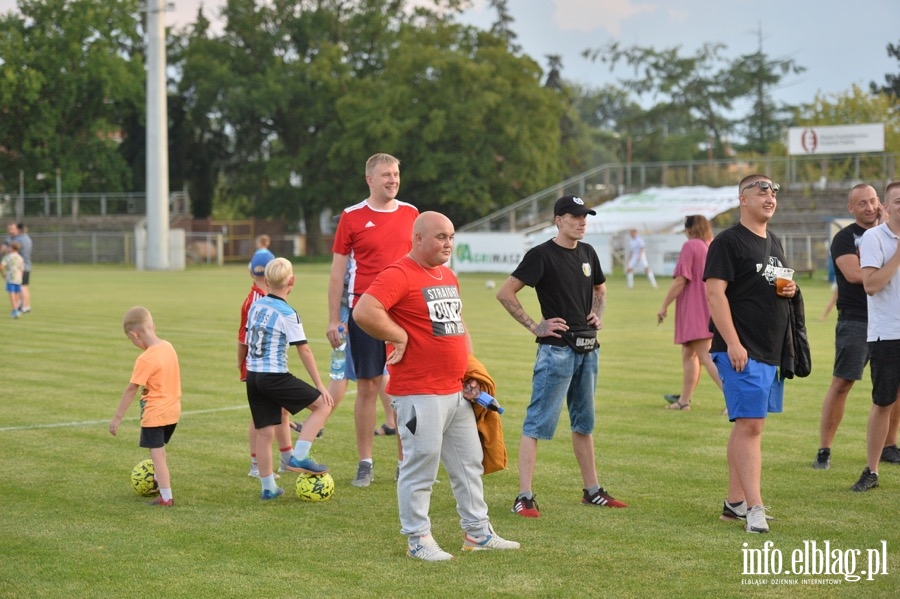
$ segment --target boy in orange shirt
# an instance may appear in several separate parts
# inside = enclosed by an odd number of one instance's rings
[[[136,360],[130,380],[122,395],[119,406],[109,426],[110,433],[115,436],[126,411],[134,398],[139,388],[143,387],[140,401],[141,411],[141,431],[139,445],[148,449],[154,466],[155,476],[161,495],[147,504],[168,507],[173,507],[173,500],[165,446],[169,441],[176,427],[181,411],[181,386],[180,369],[176,352],[171,344],[157,337],[152,316],[146,308],[137,306],[127,311],[123,319],[124,332],[134,345],[143,351]]]

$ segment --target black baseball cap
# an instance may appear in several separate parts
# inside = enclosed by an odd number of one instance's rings
[[[596,215],[595,211],[587,207],[582,199],[573,195],[568,195],[560,198],[555,202],[554,209],[554,216],[560,216],[566,214],[571,214],[575,216],[580,216],[588,214],[592,215]]]

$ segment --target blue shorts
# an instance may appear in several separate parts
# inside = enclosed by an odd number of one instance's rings
[[[21,293],[21,289],[22,285],[8,282],[6,284],[6,291],[10,293]]]
[[[357,380],[352,357],[352,353],[350,349],[349,331],[345,329],[345,337],[347,344],[345,351],[346,358],[345,365],[345,379],[350,380],[355,382]],[[348,323],[350,314],[349,308],[343,303],[340,306],[340,314],[339,318],[342,323]]]
[[[595,421],[594,395],[597,381],[599,349],[588,353],[577,353],[569,347],[539,344],[534,365],[532,394],[523,425],[523,436],[541,440],[553,439],[565,397],[569,415],[571,431],[587,435],[593,432]]]
[[[386,364],[386,347],[384,342],[368,335],[353,320],[351,311],[348,321],[349,332],[348,337],[348,344],[353,361],[356,379],[372,379],[384,375]]]
[[[765,418],[768,413],[779,413],[783,411],[783,381],[778,377],[778,367],[749,359],[743,371],[737,372],[733,369],[727,352],[716,352],[711,354],[723,385],[723,391],[730,422],[740,418]]]

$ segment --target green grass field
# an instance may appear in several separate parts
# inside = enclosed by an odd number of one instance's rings
[[[406,558],[396,509],[394,438],[375,439],[376,481],[368,490],[350,487],[356,462],[351,394],[333,415],[313,454],[331,468],[338,488],[331,502],[304,504],[293,495],[294,474],[281,477],[288,494],[273,503],[260,503],[258,481],[247,477],[246,431],[249,415],[235,364],[238,311],[251,283],[244,267],[191,268],[184,272],[137,272],[118,267],[37,266],[32,280],[33,312],[18,320],[0,319],[4,372],[0,404],[0,596],[5,597],[600,597],[896,597],[900,589],[898,532],[899,466],[883,465],[881,487],[863,495],[848,491],[864,466],[865,427],[872,387],[867,377],[854,389],[833,449],[832,469],[818,472],[809,467],[818,447],[819,406],[832,374],[834,314],[824,323],[817,320],[831,292],[827,282],[800,280],[806,298],[814,365],[812,377],[788,381],[784,413],[770,418],[763,438],[763,495],[776,519],[769,535],[748,535],[739,524],[717,519],[726,487],[725,447],[729,429],[719,392],[704,374],[691,412],[665,411],[662,394],[680,391],[680,351],[673,343],[672,319],[657,327],[655,315],[664,294],[639,278],[631,291],[620,274],[608,281],[608,306],[601,343],[596,440],[601,484],[631,507],[621,510],[580,506],[580,481],[564,413],[554,442],[541,443],[534,486],[542,508],[541,519],[522,519],[509,512],[517,490],[516,458],[521,423],[529,396],[534,347],[531,337],[505,313],[483,282],[503,275],[462,275],[465,315],[479,356],[497,380],[511,468],[484,478],[493,525],[502,536],[522,542],[521,551],[462,554],[458,518],[447,481],[436,485],[431,508],[434,536],[457,560],[433,565]],[[107,430],[138,351],[123,335],[120,323],[125,309],[139,303],[153,311],[159,334],[179,351],[183,382],[183,416],[169,449],[176,508],[150,508],[130,489],[130,469],[148,454],[138,447],[138,407],[134,404],[115,439]],[[879,548],[887,541],[887,574],[850,583],[841,576],[749,576],[743,573],[745,551],[772,541],[790,570],[792,553],[811,541],[840,550],[845,558],[860,549],[855,573],[867,569],[866,550]],[[300,312],[321,372],[325,373],[329,348],[325,339],[327,265],[296,265],[299,282],[288,301]],[[524,290],[527,309],[538,314],[532,290]],[[300,360],[291,356],[292,371],[305,377]]]

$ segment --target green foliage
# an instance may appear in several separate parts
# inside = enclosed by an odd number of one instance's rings
[[[895,98],[900,97],[900,74],[889,73],[885,75],[885,82],[882,86],[874,82],[870,82],[870,90],[874,93],[879,93],[891,95]],[[896,59],[900,62],[900,43],[896,44],[887,44],[887,55]]]
[[[730,426],[720,414],[722,398],[704,373],[690,412],[666,412],[661,394],[678,392],[682,364],[669,322],[656,326],[656,314],[664,292],[642,284],[629,291],[621,274],[609,279],[609,304],[602,333],[595,436],[601,484],[630,507],[618,510],[580,506],[580,477],[569,440],[565,409],[554,441],[541,442],[534,482],[544,516],[531,521],[508,511],[518,490],[516,462],[521,424],[529,397],[535,343],[504,311],[483,282],[499,275],[461,275],[464,308],[477,354],[497,380],[510,468],[483,478],[491,520],[500,535],[523,543],[520,551],[462,554],[459,521],[445,471],[435,487],[430,512],[435,538],[458,558],[448,564],[425,564],[404,557],[405,541],[398,531],[394,438],[375,438],[376,481],[368,490],[350,487],[356,464],[352,390],[329,420],[324,437],[314,443],[314,456],[330,467],[337,487],[332,500],[319,504],[303,503],[290,493],[266,505],[259,501],[259,482],[248,477],[246,397],[234,364],[239,308],[250,286],[245,267],[196,267],[183,272],[141,272],[120,268],[38,265],[32,286],[34,312],[18,320],[0,322],[14,349],[3,353],[7,376],[0,405],[0,500],[4,508],[0,552],[0,597],[295,597],[302,594],[320,597],[471,597],[474,591],[492,597],[755,597],[894,597],[900,560],[894,536],[900,468],[884,465],[880,489],[862,495],[849,492],[865,462],[865,433],[871,387],[868,376],[854,387],[835,443],[831,471],[813,471],[821,400],[831,378],[834,322],[808,321],[814,368],[811,378],[788,382],[784,413],[768,418],[763,438],[763,493],[776,519],[768,536],[747,535],[738,524],[718,521],[726,484],[725,448]],[[151,309],[160,336],[172,342],[179,353],[184,394],[182,418],[167,450],[175,497],[173,509],[151,508],[131,488],[130,471],[148,452],[138,447],[138,405],[132,405],[115,438],[106,431],[138,352],[122,334],[121,315],[135,303]],[[845,550],[876,547],[882,538],[888,540],[888,575],[853,583],[756,588],[741,584],[742,576],[742,549],[771,541],[786,555],[809,539]],[[297,264],[298,284],[287,300],[299,310],[321,373],[327,368],[326,311],[328,264]],[[824,280],[802,280],[808,315],[817,315],[832,293]],[[290,491],[297,476],[283,473],[280,484]],[[294,373],[307,378],[294,354],[288,359]],[[536,309],[532,291],[521,294],[527,310]]]
[[[140,56],[137,0],[98,2],[94,0],[21,0],[18,6],[20,13],[0,16],[0,82],[0,135],[5,151],[0,153],[0,172],[7,192],[15,188],[19,170],[24,170],[30,186],[37,173],[52,173],[59,167],[64,191],[123,191],[132,189],[128,167],[118,151],[117,137],[123,118],[131,105],[143,105],[143,62]]]
[[[883,123],[885,127],[885,153],[895,153],[900,151],[900,101],[896,96],[870,93],[854,84],[847,92],[832,94],[817,94],[813,102],[801,106],[794,112],[794,127]],[[859,166],[859,179],[865,181],[879,181],[887,171],[881,157],[835,155],[823,157],[829,179],[850,181],[857,178],[857,162]],[[821,164],[811,161],[797,162],[798,173],[794,176],[801,180],[814,180],[823,173]],[[783,142],[772,143],[770,152],[775,155],[787,153]]]
[[[441,24],[430,32],[407,27],[401,30],[399,42],[387,58],[391,67],[376,77],[362,80],[357,92],[338,100],[338,117],[346,126],[332,152],[335,163],[347,164],[354,152],[360,165],[371,148],[381,148],[403,159],[401,196],[415,203],[421,209],[439,209],[456,222],[465,222],[515,201],[530,190],[546,185],[560,175],[553,157],[558,155],[557,123],[560,106],[555,93],[539,86],[539,69],[530,59],[511,56],[504,43],[491,35],[457,25]]]
[[[614,41],[603,48],[585,51],[585,56],[609,65],[611,71],[620,64],[634,69],[633,78],[621,80],[622,87],[641,97],[652,97],[656,103],[640,117],[638,123],[629,120],[618,122],[620,132],[640,141],[641,132],[632,127],[649,126],[652,132],[662,131],[662,140],[650,138],[650,147],[658,147],[672,136],[682,136],[671,147],[663,150],[664,157],[645,155],[639,142],[636,161],[652,161],[676,158],[683,160],[696,158],[689,149],[705,143],[709,158],[725,158],[731,153],[728,144],[735,134],[742,134],[751,149],[763,148],[780,134],[781,122],[777,116],[787,108],[774,106],[768,91],[787,75],[804,71],[791,59],[772,59],[761,51],[729,60],[722,55],[726,45],[719,43],[705,43],[692,55],[684,56],[680,47],[658,50],[654,48],[638,46],[624,47]],[[746,119],[733,116],[734,106],[742,99],[752,99],[753,109]],[[743,131],[738,126],[743,120],[747,123]]]

